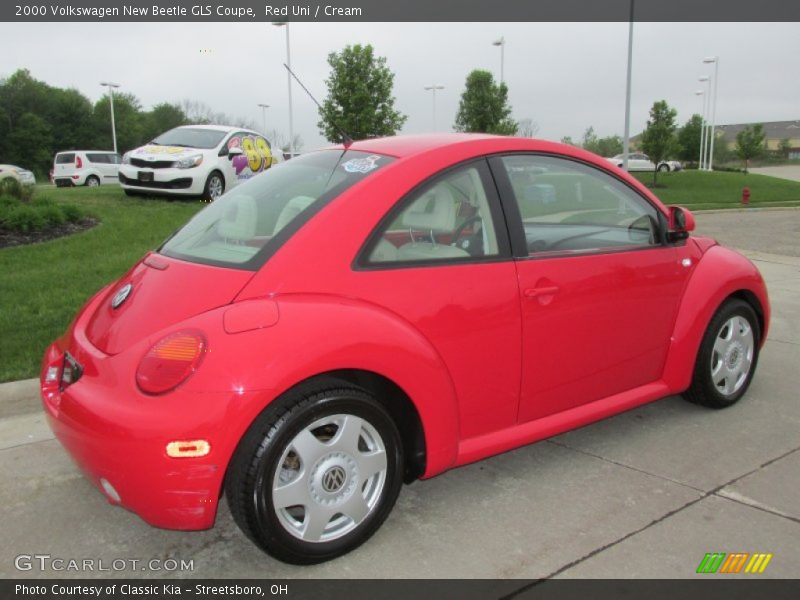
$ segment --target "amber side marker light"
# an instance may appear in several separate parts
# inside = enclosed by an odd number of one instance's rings
[[[206,456],[210,451],[210,445],[208,441],[204,440],[190,440],[188,441],[174,441],[167,444],[166,449],[167,455],[174,458],[195,457],[199,457]]]

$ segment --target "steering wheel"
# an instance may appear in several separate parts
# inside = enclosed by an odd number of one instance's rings
[[[482,221],[482,217],[479,215],[475,215],[468,218],[457,227],[453,232],[451,238],[451,246],[456,246],[459,239],[463,233],[466,228],[470,225],[479,221]]]

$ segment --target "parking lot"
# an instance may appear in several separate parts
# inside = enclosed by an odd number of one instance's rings
[[[752,385],[744,400],[729,410],[713,411],[671,397],[578,430],[404,487],[394,512],[372,540],[351,554],[320,566],[296,567],[280,563],[259,552],[236,528],[223,502],[215,529],[203,532],[178,532],[152,529],[131,513],[108,505],[99,492],[86,482],[49,432],[39,406],[34,382],[0,385],[0,529],[3,533],[0,577],[86,577],[93,573],[14,568],[16,555],[45,554],[64,559],[142,560],[174,558],[193,561],[193,571],[173,572],[170,576],[219,577],[321,578],[446,577],[511,578],[569,577],[634,578],[691,577],[707,552],[772,553],[773,557],[762,577],[797,577],[800,572],[800,390],[796,377],[800,364],[800,210],[714,212],[698,215],[698,231],[744,251],[758,265],[767,280],[773,308],[773,324]],[[162,576],[163,572],[128,570],[98,573],[104,576]]]

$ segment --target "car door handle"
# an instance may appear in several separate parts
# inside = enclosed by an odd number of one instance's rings
[[[548,287],[529,288],[524,291],[524,296],[529,299],[538,298],[544,296],[550,296],[556,294],[560,289],[556,286],[546,286]]]

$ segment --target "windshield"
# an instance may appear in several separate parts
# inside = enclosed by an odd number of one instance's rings
[[[234,188],[193,217],[187,224],[166,241],[158,251],[167,256],[199,263],[252,270],[257,270],[288,238],[329,201],[395,159],[386,156],[355,151],[325,150],[307,154],[278,165]]]
[[[186,127],[178,127],[166,132],[154,139],[152,143],[167,146],[179,146],[202,149],[212,149],[219,145],[219,144],[228,132],[224,131],[210,129]]]

